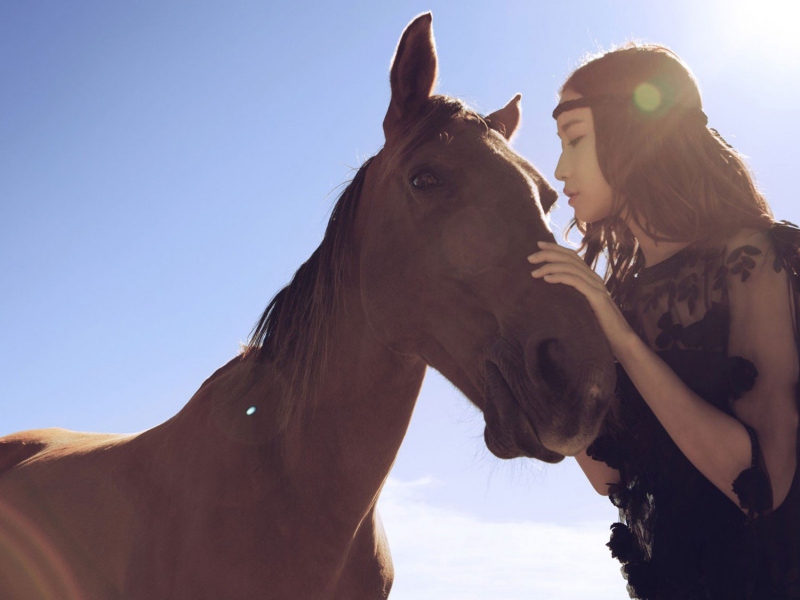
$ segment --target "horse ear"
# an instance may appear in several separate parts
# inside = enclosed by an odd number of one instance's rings
[[[432,14],[428,12],[418,16],[406,27],[398,44],[392,63],[390,75],[391,93],[391,101],[383,123],[384,132],[387,139],[394,128],[407,117],[414,116],[422,107],[431,95],[437,75],[437,58],[432,28]]]
[[[517,94],[505,107],[488,115],[485,119],[491,127],[503,135],[507,140],[511,139],[518,127],[521,119],[521,107],[520,109],[521,94]]]

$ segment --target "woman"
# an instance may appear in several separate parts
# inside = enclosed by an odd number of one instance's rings
[[[573,224],[583,233],[583,260],[573,251],[545,242],[528,260],[537,265],[533,277],[574,287],[586,297],[604,329],[618,362],[620,408],[594,443],[576,459],[595,488],[620,508],[621,523],[612,524],[611,553],[622,562],[631,597],[646,599],[759,599],[800,598],[800,478],[796,476],[798,453],[798,319],[800,307],[800,235],[793,225],[776,222],[740,156],[707,123],[697,86],[687,67],[669,49],[654,45],[629,45],[586,62],[567,79],[554,113],[563,150],[555,172],[575,212]],[[604,253],[607,273],[603,280],[592,269]]]

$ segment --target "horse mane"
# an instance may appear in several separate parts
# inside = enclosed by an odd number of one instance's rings
[[[253,328],[243,352],[244,357],[255,356],[256,374],[265,363],[276,367],[286,386],[278,408],[278,427],[285,430],[293,417],[314,403],[326,370],[329,354],[332,318],[342,303],[346,255],[367,170],[375,156],[365,160],[336,202],[320,245],[295,273],[289,284],[274,296]],[[484,120],[459,100],[445,96],[432,96],[419,116],[412,121],[401,134],[401,141],[387,159],[387,170],[428,140],[453,118],[459,117],[488,126]]]

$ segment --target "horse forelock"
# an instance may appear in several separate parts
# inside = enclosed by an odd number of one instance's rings
[[[384,148],[383,170],[385,175],[396,170],[402,161],[437,134],[442,135],[446,125],[456,119],[462,120],[479,124],[488,132],[490,125],[483,117],[471,109],[462,101],[452,97],[440,95],[433,95],[422,109],[420,113],[406,123],[399,133],[398,140],[389,148]]]
[[[261,372],[269,365],[276,369],[284,383],[277,410],[279,430],[285,429],[294,417],[313,406],[326,371],[329,356],[332,318],[343,299],[346,255],[367,170],[375,156],[363,163],[336,202],[320,245],[295,273],[289,284],[274,296],[251,332],[249,340],[243,351],[244,357],[254,357],[254,385],[258,383]],[[449,121],[460,118],[489,127],[485,120],[459,100],[444,96],[433,96],[417,118],[408,124],[392,148],[384,149],[383,170],[387,172],[442,130]]]

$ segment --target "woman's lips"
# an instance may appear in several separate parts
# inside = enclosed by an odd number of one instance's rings
[[[573,206],[573,202],[575,198],[580,194],[576,193],[574,194],[569,196],[569,199],[568,204],[571,206]]]

